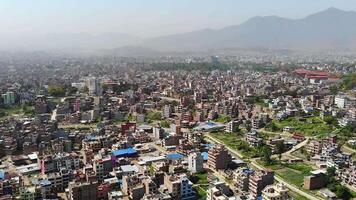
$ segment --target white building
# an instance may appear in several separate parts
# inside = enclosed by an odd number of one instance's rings
[[[265,200],[289,200],[290,198],[288,194],[288,189],[284,184],[278,183],[280,184],[266,186],[264,190],[263,188],[262,195],[262,199]]]
[[[188,169],[193,173],[198,173],[202,171],[203,171],[203,161],[204,163],[203,157],[199,152],[196,152],[189,154],[188,159]]]
[[[101,95],[101,89],[98,79],[95,77],[89,77],[86,81],[86,85],[88,88],[90,96],[91,95]]]
[[[235,132],[239,127],[239,123],[236,121],[229,121],[231,122],[227,123],[225,131],[228,132]]]
[[[342,109],[345,108],[346,98],[346,96],[336,95],[338,96],[335,96],[334,102],[337,107]]]
[[[162,114],[164,118],[170,118],[171,116],[171,110],[172,110],[170,105],[165,105],[163,109],[163,113]]]

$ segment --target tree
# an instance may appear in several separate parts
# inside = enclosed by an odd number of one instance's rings
[[[4,144],[3,143],[2,141],[0,144],[0,158],[4,158],[2,157],[6,156],[5,151],[6,149]]]
[[[280,128],[273,122],[272,122],[266,126],[266,129],[272,131],[273,132],[280,131]]]
[[[331,93],[331,94],[336,95],[337,94],[339,90],[337,85],[333,85],[329,88]]]
[[[334,167],[328,167],[327,170],[327,176],[332,177],[334,177],[336,174],[336,168]]]
[[[65,91],[64,87],[60,86],[53,85],[48,87],[48,91],[51,96],[57,96],[55,97],[63,96],[65,95]]]
[[[284,142],[285,141],[278,141],[276,144],[276,153],[278,154],[279,158],[279,160],[281,160],[282,154],[282,152],[283,154],[286,148]]]
[[[339,184],[339,185],[336,186],[336,189],[335,193],[337,197],[342,199],[345,200],[349,200],[351,197],[352,196],[349,189],[344,186],[343,186]]]
[[[68,88],[67,86],[67,91],[68,95],[72,95],[76,93],[77,93],[78,89],[75,87],[69,86]]]
[[[267,164],[271,164],[272,160],[271,158],[272,154],[272,152],[269,146],[264,146],[260,149],[262,150],[261,155],[262,153],[262,160]]]

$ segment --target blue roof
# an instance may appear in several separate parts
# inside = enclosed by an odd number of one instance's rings
[[[3,180],[5,179],[5,172],[4,171],[0,171],[0,179]]]
[[[210,126],[214,126],[217,125],[213,122],[210,122],[210,121],[206,123],[206,125]]]
[[[185,157],[181,154],[177,153],[171,153],[173,154],[168,154],[166,155],[167,159],[173,160],[177,160],[182,158]]]
[[[39,184],[42,186],[50,186],[51,184],[52,183],[48,180],[43,180],[39,181]]]
[[[203,160],[208,160],[208,152],[202,152],[201,154],[203,158]]]
[[[208,160],[208,152],[202,152],[201,155],[202,155],[204,160]]]
[[[128,149],[121,149],[113,151],[113,155],[117,157],[131,156],[137,154],[137,151],[135,149],[131,148],[126,148]]]
[[[93,141],[97,139],[97,136],[93,135],[86,135],[85,139],[89,141]]]
[[[254,171],[252,169],[246,168],[244,170],[243,168],[243,173],[248,174],[252,174]]]

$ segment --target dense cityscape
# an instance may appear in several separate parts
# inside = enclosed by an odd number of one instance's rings
[[[356,200],[356,0],[134,0],[0,0],[0,200]]]
[[[20,55],[16,54],[3,54],[1,61],[0,94],[0,142],[1,154],[0,179],[0,199],[159,199],[205,199],[212,200],[265,199],[269,200],[306,199],[352,199],[356,193],[356,137],[355,133],[356,115],[356,65],[344,56],[333,62],[310,61],[308,57],[298,57],[274,56],[275,59],[263,62],[260,54],[241,57],[224,55],[195,56],[127,57],[104,56],[88,57],[63,56],[37,53],[27,54]]]

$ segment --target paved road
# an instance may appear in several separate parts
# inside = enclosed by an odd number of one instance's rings
[[[308,144],[309,140],[309,138],[305,138],[307,139],[298,144],[288,151],[282,154],[284,155],[291,156],[291,152],[292,154],[293,152],[298,150],[304,146]]]
[[[180,102],[180,99],[172,98],[170,97],[160,96],[158,97],[164,100],[171,101],[175,101]]]
[[[343,145],[342,148],[346,151],[350,152],[351,153],[355,153],[356,155],[356,150],[349,147],[345,145]]]
[[[291,184],[290,184],[277,175],[276,174],[275,179],[275,180],[282,183],[288,187],[291,190],[309,199],[316,200],[322,200],[322,198],[317,197],[301,190],[297,187]],[[229,151],[232,155],[238,157],[242,159],[243,157],[240,153],[233,149],[225,145],[220,141],[207,134],[205,136],[211,141],[212,141],[215,143],[221,144],[225,146]],[[267,169],[257,163],[256,160],[257,159],[252,159],[251,165],[255,168],[259,169],[260,170]]]

